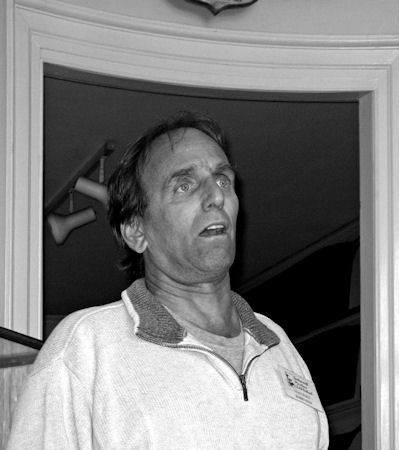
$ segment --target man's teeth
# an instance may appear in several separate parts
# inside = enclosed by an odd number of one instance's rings
[[[226,227],[223,225],[219,224],[215,224],[207,227],[202,233],[204,235],[211,236],[225,233]]]
[[[212,225],[208,227],[207,226],[206,230],[220,230],[224,229],[224,226],[222,225]]]

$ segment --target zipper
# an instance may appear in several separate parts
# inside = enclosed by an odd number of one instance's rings
[[[181,345],[179,344],[168,344],[160,342],[157,340],[138,335],[138,337],[148,342],[165,347],[179,349],[192,350],[209,353],[216,357],[222,361],[230,367],[237,376],[239,380],[242,387],[244,401],[248,401],[248,390],[246,380],[247,375],[248,371],[254,360],[261,356],[264,352],[261,353],[253,357],[248,363],[243,373],[239,374],[229,361],[228,361],[217,353],[205,347],[201,346],[186,344]],[[263,351],[267,351],[267,348]]]
[[[239,374],[239,378],[242,386],[243,392],[244,401],[248,401],[248,393],[246,383],[246,379],[244,374],[240,375]]]
[[[262,352],[262,353],[255,356],[249,361],[243,373],[244,374],[238,375],[242,386],[243,392],[244,401],[248,401],[248,390],[247,386],[246,379],[249,369],[253,362],[255,360],[263,354],[265,352]],[[234,368],[233,368],[236,373],[237,373]],[[266,348],[265,351],[267,350]]]

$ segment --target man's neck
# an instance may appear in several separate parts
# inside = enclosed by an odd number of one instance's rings
[[[240,334],[240,322],[238,314],[231,298],[230,287],[230,282],[228,273],[220,280],[187,285],[172,279],[164,275],[152,276],[154,275],[146,272],[146,285],[150,292],[166,307],[175,315],[183,318],[194,325],[207,331],[215,334],[227,337],[232,337]]]

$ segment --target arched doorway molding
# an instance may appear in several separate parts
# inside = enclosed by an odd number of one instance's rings
[[[218,31],[187,26],[175,27],[169,24],[122,17],[69,6],[56,2],[51,5],[34,1],[8,2],[7,57],[7,95],[6,161],[5,202],[6,226],[4,266],[5,270],[4,300],[0,314],[1,325],[40,338],[42,326],[42,206],[43,148],[43,67],[45,62],[101,74],[180,85],[265,92],[336,93],[359,99],[360,115],[362,301],[361,315],[362,329],[362,393],[363,448],[391,450],[399,446],[397,439],[399,402],[396,389],[399,379],[398,347],[399,339],[399,289],[398,285],[399,241],[399,171],[399,144],[397,123],[399,118],[399,80],[398,61],[399,39],[381,40],[312,37],[306,36],[284,37],[229,31]]]

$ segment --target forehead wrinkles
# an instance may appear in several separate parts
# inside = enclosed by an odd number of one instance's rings
[[[187,171],[185,172],[204,169],[211,172],[219,166],[229,166],[227,155],[214,139],[203,132],[194,128],[184,128],[163,134],[152,142],[149,148],[148,157],[143,172],[143,182],[147,191],[152,191],[158,187],[164,186],[176,172]],[[176,158],[172,156],[176,153]]]
[[[154,191],[154,183],[156,184],[160,179],[162,173],[167,159],[167,152],[173,152],[174,144],[170,133],[164,133],[158,137],[152,142],[149,145],[146,157],[142,164],[141,177],[141,183],[144,191],[149,200]]]
[[[174,152],[175,148],[184,138],[186,134],[189,129],[187,128],[180,128],[171,131],[167,131],[156,138],[150,145],[150,150],[149,154],[151,155],[158,151],[165,151],[170,150],[168,151]]]
[[[168,134],[164,134],[155,139],[150,145],[148,154],[147,158],[143,167],[143,174],[149,176],[154,181],[154,175],[160,173],[162,168],[165,166],[167,160],[170,153],[174,151],[175,146],[173,141],[171,137],[168,132]]]
[[[164,133],[155,139],[150,145],[148,154],[147,163],[155,165],[161,165],[174,153],[179,149],[180,154],[186,151],[188,152],[194,148],[198,147],[198,150],[202,149],[206,150],[212,147],[220,151],[220,156],[227,158],[225,154],[216,141],[205,133],[200,130],[193,128],[183,128]],[[202,158],[198,155],[198,160],[202,159],[206,160],[207,155],[203,154]],[[173,165],[173,157],[169,162]],[[193,155],[193,159],[197,155]]]

